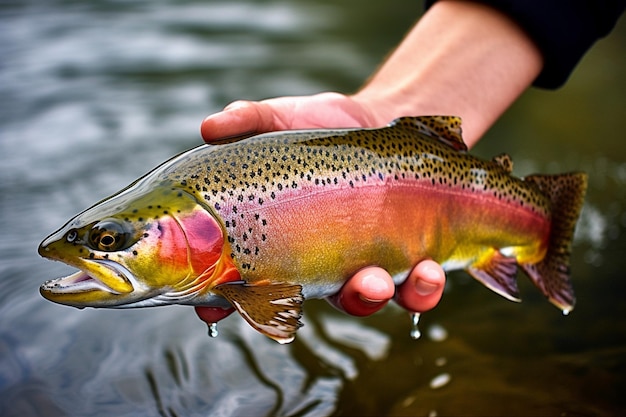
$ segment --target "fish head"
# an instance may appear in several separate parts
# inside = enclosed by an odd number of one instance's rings
[[[240,279],[237,269],[232,262],[224,228],[213,211],[185,190],[170,186],[147,187],[134,186],[95,205],[70,220],[67,224],[44,240],[39,247],[39,254],[48,259],[60,261],[79,269],[77,273],[45,282],[40,288],[41,294],[50,301],[77,307],[140,307],[173,304],[194,304],[194,299],[211,297],[210,289],[222,282]]]

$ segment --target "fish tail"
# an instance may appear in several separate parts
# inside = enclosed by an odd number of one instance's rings
[[[539,289],[547,296],[549,300],[566,314],[574,308],[575,298],[570,276],[570,256],[575,227],[581,211],[587,186],[587,175],[583,173],[569,173],[560,175],[534,175],[524,178],[525,182],[535,184],[543,194],[550,198],[551,204],[551,228],[547,252],[543,260],[535,264],[520,264],[521,267]]]

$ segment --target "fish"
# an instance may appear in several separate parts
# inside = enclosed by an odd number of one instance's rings
[[[306,299],[327,297],[339,291],[347,279],[364,267],[376,265],[388,270],[397,285],[403,282],[414,265],[427,258],[440,263],[445,271],[464,270],[494,292],[510,300],[520,301],[516,272],[521,269],[549,300],[566,314],[574,307],[575,299],[569,266],[574,232],[584,201],[588,178],[584,172],[518,177],[512,175],[513,160],[505,153],[488,160],[471,155],[462,138],[461,119],[454,116],[401,117],[381,128],[318,129],[272,132],[217,144],[202,144],[168,160],[117,193],[83,211],[42,241],[37,251],[41,256],[79,269],[71,275],[43,282],[39,292],[50,301],[75,307],[128,308],[178,304],[195,306],[232,307],[257,331],[281,343],[291,342],[302,323],[302,304]]]

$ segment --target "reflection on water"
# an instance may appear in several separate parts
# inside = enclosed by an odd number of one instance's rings
[[[590,190],[579,228],[572,267],[578,299],[577,309],[564,318],[522,277],[520,284],[524,303],[514,304],[498,298],[461,272],[452,276],[442,305],[420,319],[421,339],[412,341],[410,316],[395,306],[365,320],[344,316],[318,300],[305,303],[305,324],[294,343],[283,347],[259,335],[234,315],[220,324],[220,337],[211,339],[190,308],[173,307],[128,311],[75,310],[43,301],[37,289],[41,281],[70,272],[66,266],[39,259],[35,250],[40,240],[78,211],[112,193],[168,157],[199,142],[198,128],[201,118],[232,100],[356,88],[411,24],[419,10],[414,1],[395,0],[391,2],[175,1],[22,2],[0,6],[0,247],[0,416],[274,415],[614,415],[626,409],[624,370],[626,366],[624,252],[626,248],[626,148],[623,136],[626,28],[623,23],[583,61],[569,85],[559,92],[530,91],[497,124],[475,151],[487,157],[506,150],[514,156],[516,174],[584,170],[590,173]]]

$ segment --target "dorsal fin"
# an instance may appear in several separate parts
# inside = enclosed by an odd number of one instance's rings
[[[395,119],[389,126],[407,126],[413,129],[417,128],[420,132],[438,140],[459,151],[466,151],[469,150],[462,137],[461,118],[456,116],[418,116],[416,117],[403,117]]]
[[[494,162],[498,165],[508,173],[511,174],[513,170],[513,163],[512,159],[508,154],[504,153],[493,157],[492,160]]]

